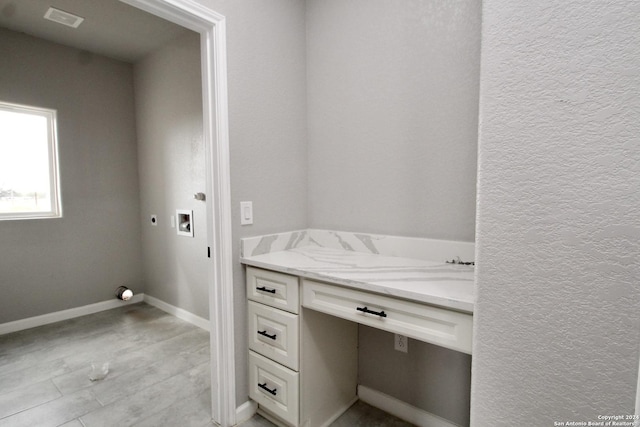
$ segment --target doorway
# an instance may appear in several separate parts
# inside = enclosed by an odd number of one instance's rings
[[[175,0],[168,2],[157,0],[119,0],[125,3],[196,32],[200,34],[202,77],[203,118],[206,172],[207,238],[211,259],[208,267],[209,311],[211,358],[211,385],[212,419],[223,427],[234,425],[236,420],[233,312],[231,211],[230,202],[229,143],[226,62],[226,36],[225,17],[191,0]]]

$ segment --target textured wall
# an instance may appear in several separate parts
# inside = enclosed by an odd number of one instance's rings
[[[555,421],[595,421],[598,414],[633,414],[637,379],[640,336],[640,162],[640,2],[556,1],[517,2],[502,0],[483,1],[477,249],[477,303],[475,317],[471,424],[479,427],[519,424],[549,426]]]
[[[199,2],[226,16],[228,60],[231,182],[235,303],[234,307],[237,395],[238,406],[248,400],[246,297],[243,268],[239,262],[239,244],[242,237],[306,228],[307,224],[307,178],[305,56],[304,2],[300,0],[271,0],[267,2],[250,0],[199,0]],[[240,201],[253,200],[254,225],[240,226]]]
[[[134,74],[140,186],[141,214],[145,288],[147,294],[201,317],[208,318],[207,230],[205,202],[195,200],[193,194],[206,191],[202,111],[200,56],[200,35],[195,33],[188,33],[145,57],[134,66]],[[176,209],[194,210],[193,237],[178,236],[175,228],[171,228],[170,217],[175,215]],[[153,227],[149,219],[152,214],[157,215],[158,225]]]
[[[480,36],[480,2],[473,0],[442,1],[438,0],[354,0],[307,0],[307,42],[309,179],[309,227],[467,241],[473,241],[475,230],[475,198]]]
[[[0,28],[0,100],[57,109],[60,171],[63,218],[16,221],[0,221],[0,287],[3,293],[0,299],[0,323],[26,318],[112,299],[118,286],[125,284],[138,291],[144,291],[141,285],[139,208],[132,70],[130,65]]]

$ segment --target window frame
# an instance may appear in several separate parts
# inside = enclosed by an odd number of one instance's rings
[[[20,220],[50,218],[62,218],[62,208],[60,186],[58,149],[57,126],[57,110],[46,108],[0,101],[0,110],[4,111],[41,116],[45,118],[47,122],[47,150],[49,170],[49,191],[51,203],[51,210],[45,211],[0,212],[0,221],[9,220]]]

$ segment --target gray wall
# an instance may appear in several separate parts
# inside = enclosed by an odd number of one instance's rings
[[[556,1],[516,2],[505,0],[484,0],[481,81],[477,253],[478,257],[472,392],[472,426],[512,425],[522,420],[529,425],[550,426],[555,421],[598,421],[597,415],[633,414],[638,370],[640,331],[640,177],[638,166],[640,155],[640,4],[636,1]]]
[[[307,218],[306,80],[304,6],[303,0],[270,0],[266,2],[227,0],[198,0],[203,4],[226,16],[228,61],[231,182],[235,302],[234,306],[237,402],[239,406],[248,399],[247,322],[244,270],[239,262],[239,241],[241,237],[306,228]],[[240,201],[253,200],[254,225],[240,226]]]
[[[480,2],[475,0],[443,1],[439,0],[401,1],[377,0],[307,0],[307,39],[309,187],[308,200],[309,223],[310,227],[467,241],[474,241],[480,29]]]
[[[358,383],[395,397],[418,408],[422,408],[445,419],[452,421],[459,425],[469,425],[470,382],[471,374],[471,356],[466,354],[431,344],[411,339],[408,340],[408,353],[394,351],[394,334],[359,324],[358,373]]]
[[[310,227],[468,241],[474,240],[481,9],[478,1],[377,1],[308,0],[307,4],[309,219]],[[411,340],[408,354],[399,353],[393,349],[393,334],[360,326],[359,383],[383,392],[462,425],[469,424],[470,356]]]
[[[0,29],[0,100],[57,109],[61,188],[64,218],[15,221],[0,221],[0,284],[3,294],[0,300],[0,323],[16,320],[112,299],[117,287],[124,284],[143,292],[141,278],[140,233],[136,142],[133,97],[132,70],[130,65],[6,30]]]
[[[207,245],[206,203],[194,199],[193,194],[205,191],[205,163],[203,133],[200,56],[200,35],[195,33],[188,33],[138,61],[134,67],[135,104],[138,144],[141,213],[145,287],[147,294],[208,320]],[[171,227],[170,217],[176,215],[176,209],[194,210],[194,237],[177,236],[176,228]],[[157,215],[158,225],[153,227],[149,218],[153,214]]]

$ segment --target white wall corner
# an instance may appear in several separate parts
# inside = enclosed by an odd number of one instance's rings
[[[207,331],[210,331],[210,321],[185,310],[167,303],[157,298],[148,295],[144,295],[144,302],[145,302],[167,313]]]

